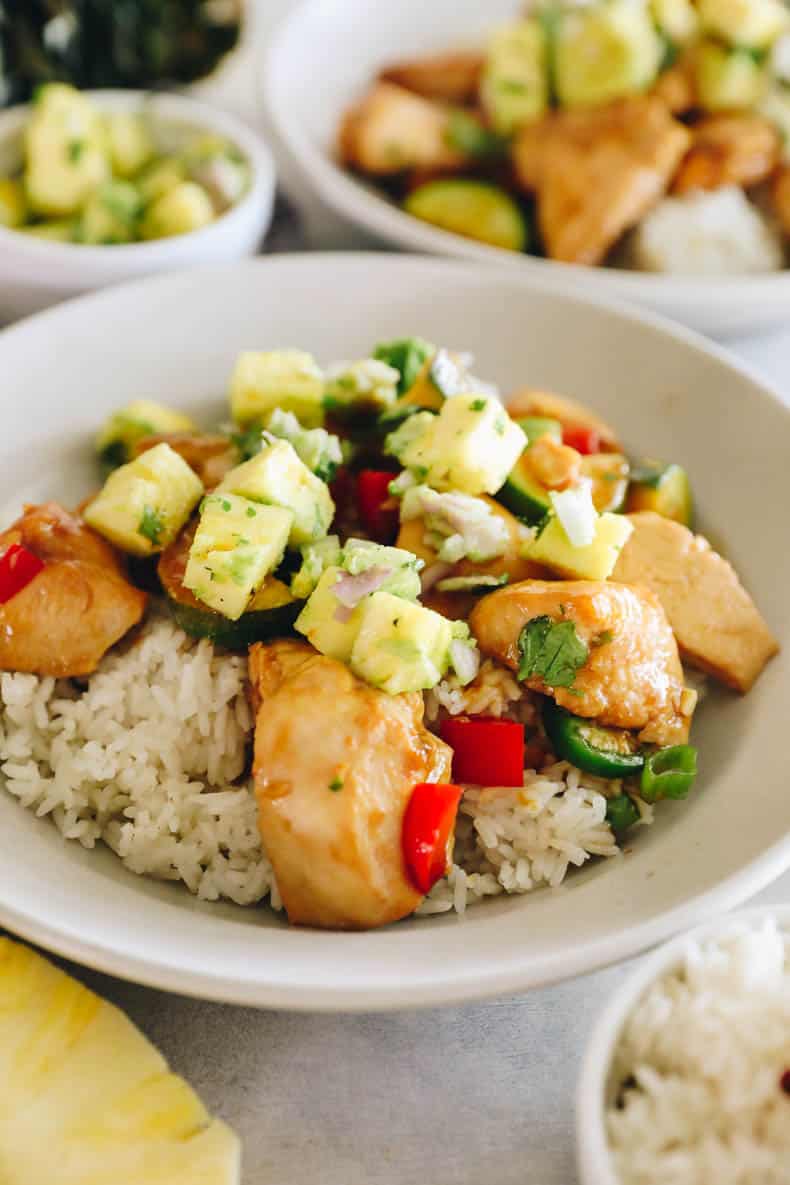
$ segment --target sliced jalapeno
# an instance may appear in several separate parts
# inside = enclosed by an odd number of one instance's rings
[[[606,778],[623,778],[640,774],[644,765],[644,756],[638,749],[638,743],[632,734],[624,730],[603,727],[591,721],[571,714],[560,708],[552,701],[547,701],[543,714],[545,730],[557,756],[593,775]]]
[[[697,749],[687,744],[662,748],[647,757],[641,774],[640,795],[646,802],[653,803],[665,798],[674,799],[682,799],[686,797],[693,785],[697,774]]]

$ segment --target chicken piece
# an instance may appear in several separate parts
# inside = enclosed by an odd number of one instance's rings
[[[773,125],[760,116],[745,114],[711,115],[694,126],[692,144],[673,180],[672,193],[683,194],[693,190],[711,190],[727,186],[747,188],[757,185],[770,176],[779,161],[781,144],[779,135]]]
[[[672,117],[663,101],[648,96],[625,99],[601,108],[553,113],[521,130],[512,152],[518,181],[526,190],[538,192],[538,222],[548,256],[561,261],[588,264],[599,264],[622,235],[637,223],[663,196],[690,142],[690,132]]]
[[[769,207],[774,215],[782,232],[786,237],[790,237],[790,165],[783,165],[776,173],[772,181],[769,193]]]
[[[693,533],[685,526],[649,511],[628,515],[635,528],[619,556],[612,578],[627,584],[637,584],[651,589],[663,606],[676,637],[682,655],[692,664],[739,691],[747,692],[779,646],[748,593],[744,590],[733,567],[712,549],[706,539]]]
[[[27,507],[22,517],[0,536],[0,552],[19,542],[47,565],[29,584],[0,607],[0,670],[34,673],[41,676],[78,677],[92,673],[106,652],[142,619],[147,596],[127,581],[121,560],[111,546],[76,517],[54,503]]]
[[[581,477],[582,465],[582,455],[574,449],[558,442],[547,434],[538,438],[525,454],[524,462],[537,483],[553,490],[562,490],[576,484]]]
[[[663,745],[686,741],[689,727],[681,666],[674,636],[658,599],[648,590],[607,582],[581,581],[528,581],[492,593],[475,606],[469,624],[483,652],[519,670],[519,638],[526,623],[546,615],[554,622],[571,621],[578,637],[588,648],[588,657],[577,672],[572,687],[547,686],[542,677],[532,676],[525,681],[527,688],[552,696],[558,704],[576,715],[598,719],[601,724],[639,731],[642,740]]]
[[[184,432],[180,433],[146,435],[139,439],[134,445],[134,457],[138,456],[161,443],[166,443],[185,460],[201,480],[206,490],[210,490],[218,486],[228,472],[240,463],[239,454],[227,437],[220,434],[203,434]]]
[[[382,71],[378,77],[383,81],[392,83],[428,99],[457,104],[472,104],[476,98],[485,58],[482,53],[474,51],[457,51],[393,63]]]
[[[688,55],[671,67],[660,74],[650,93],[665,104],[673,115],[681,115],[693,110],[698,102],[692,56]]]
[[[594,412],[576,400],[550,392],[528,388],[523,388],[515,392],[506,402],[509,415],[516,420],[526,417],[548,418],[558,420],[564,429],[590,428],[596,431],[600,438],[602,451],[622,452],[622,448],[614,429]]]
[[[448,141],[448,129],[451,109],[421,97],[390,82],[378,82],[359,103],[346,114],[340,129],[339,142],[340,155],[344,163],[365,173],[378,176],[394,175],[410,169],[453,170],[463,167],[469,159]]]
[[[413,912],[422,898],[407,878],[400,844],[403,816],[414,786],[425,781],[449,781],[452,751],[422,725],[423,699],[420,693],[390,696],[361,682],[342,664],[319,654],[303,642],[282,641],[267,645],[257,644],[250,650],[250,672],[257,714],[253,767],[262,841],[274,868],[279,891],[291,923],[341,929],[365,929],[393,922]]]

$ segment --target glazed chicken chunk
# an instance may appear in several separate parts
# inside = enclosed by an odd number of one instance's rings
[[[344,665],[319,654],[304,642],[281,641],[269,645],[257,644],[250,650],[250,674],[257,713],[253,768],[262,840],[274,868],[277,885],[291,923],[330,928],[365,929],[393,922],[413,912],[422,898],[407,878],[401,848],[402,818],[415,784],[428,781],[449,781],[452,751],[423,727],[423,700],[420,693],[390,696],[358,680]]]
[[[674,193],[681,194],[696,190],[712,190],[725,186],[754,187],[769,177],[778,163],[781,145],[777,130],[765,119],[751,114],[726,114],[710,116],[700,121],[693,129],[692,145],[674,179],[672,188]]]
[[[471,103],[475,100],[485,60],[484,55],[476,51],[455,51],[394,63],[380,73],[380,78],[429,99],[461,104]]]
[[[612,577],[618,581],[649,587],[661,602],[676,636],[681,653],[693,664],[741,692],[748,691],[767,662],[779,648],[765,621],[730,564],[712,549],[706,539],[693,533],[684,526],[652,512],[646,511],[629,515],[634,530],[623,548]]]
[[[541,234],[549,257],[562,261],[586,264],[599,264],[622,235],[633,226],[661,199],[690,143],[690,132],[672,116],[661,99],[635,96],[598,109],[557,112],[526,126],[519,134],[512,151],[517,176],[524,189],[537,192]]]
[[[662,745],[686,741],[691,720],[685,709],[683,676],[675,639],[660,603],[651,591],[609,582],[534,580],[507,587],[482,599],[471,614],[470,625],[482,651],[518,671],[520,658],[519,641],[523,628],[534,619],[547,617],[554,623],[571,622],[588,653],[571,686],[550,686],[539,676],[525,679],[527,688],[552,696],[559,705],[576,715],[596,719],[602,724],[638,731],[642,740]]]
[[[424,98],[390,82],[383,81],[376,84],[357,106],[347,113],[340,131],[339,146],[341,156],[345,163],[366,173],[382,176],[394,175],[408,169],[450,170],[463,166],[466,157],[450,144],[447,134],[450,108]]]
[[[22,589],[0,607],[0,669],[58,677],[78,677],[92,673],[106,652],[142,619],[147,596],[130,584],[115,550],[74,515],[54,503],[27,507],[22,517],[0,536],[0,554],[14,543],[21,544],[45,563],[45,567]]]

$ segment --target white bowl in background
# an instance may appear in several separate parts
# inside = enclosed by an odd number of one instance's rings
[[[275,172],[272,157],[265,143],[237,117],[182,95],[120,90],[85,91],[101,111],[125,111],[143,109],[150,114],[153,132],[172,138],[174,133],[208,132],[220,135],[237,147],[250,166],[250,185],[240,200],[208,226],[193,232],[149,242],[106,245],[59,243],[0,227],[0,321],[15,319],[90,290],[160,272],[176,270],[200,264],[232,261],[255,253],[271,221],[275,189]],[[6,175],[22,164],[21,136],[29,114],[29,106],[19,106],[0,112],[0,175]]]
[[[355,227],[374,241],[392,244],[408,250],[459,257],[510,268],[570,292],[632,300],[708,333],[731,336],[785,322],[790,316],[790,270],[765,275],[718,278],[677,277],[566,264],[488,246],[432,226],[413,217],[336,163],[334,147],[341,115],[363,93],[381,66],[394,60],[460,46],[483,46],[488,31],[523,11],[523,0],[402,0],[388,5],[376,0],[304,0],[282,23],[265,54],[262,69],[262,85],[268,125],[288,192],[303,208],[324,244],[341,245],[347,241],[347,227]]]
[[[714,528],[784,647],[747,697],[712,690],[694,727],[702,775],[688,802],[663,804],[652,827],[640,829],[625,855],[575,870],[559,889],[490,900],[457,917],[417,918],[366,934],[291,929],[271,911],[196,901],[181,887],[133,876],[109,850],[86,851],[0,790],[0,924],[57,952],[109,972],[170,990],[235,1002],[286,1008],[364,1010],[456,1002],[557,981],[626,957],[756,893],[790,865],[790,796],[787,792],[786,709],[790,696],[790,551],[787,545],[790,413],[770,390],[711,344],[645,315],[564,296],[516,272],[449,261],[381,254],[279,256],[150,280],[77,300],[0,333],[3,421],[0,439],[0,509],[8,522],[24,503],[53,498],[74,506],[96,486],[92,440],[105,416],[141,394],[185,410],[207,426],[227,416],[227,380],[239,351],[297,345],[323,362],[365,356],[377,341],[414,333],[476,355],[475,372],[508,391],[525,384],[558,390],[591,404],[615,423],[629,449],[675,460],[688,469],[703,523]]]
[[[771,918],[775,919],[781,931],[790,933],[790,906],[762,906],[740,911],[700,926],[666,944],[646,958],[617,988],[594,1026],[585,1053],[577,1090],[576,1111],[577,1159],[581,1185],[623,1185],[614,1165],[605,1129],[605,1111],[613,1092],[612,1068],[615,1051],[625,1023],[641,998],[656,981],[680,966],[691,942],[704,942],[724,937],[733,926],[743,922],[754,927]]]

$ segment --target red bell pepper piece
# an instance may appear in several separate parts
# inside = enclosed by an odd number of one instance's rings
[[[0,604],[8,601],[28,585],[43,569],[46,565],[36,555],[21,544],[13,543],[7,549],[0,558]]]
[[[399,513],[397,505],[389,492],[389,485],[395,478],[395,473],[376,470],[360,470],[357,481],[357,493],[360,516],[365,527],[376,540],[387,543],[394,541],[398,530]]]
[[[589,455],[601,453],[601,437],[597,428],[578,425],[565,425],[562,432],[563,443],[583,455]]]
[[[521,723],[488,717],[449,717],[441,724],[441,736],[453,750],[453,776],[458,782],[492,786],[522,786],[525,754],[524,727]]]
[[[415,785],[404,815],[402,833],[402,850],[409,879],[418,891],[425,894],[445,875],[448,867],[447,847],[453,828],[462,792],[461,788],[453,784],[435,783],[421,783]]]

